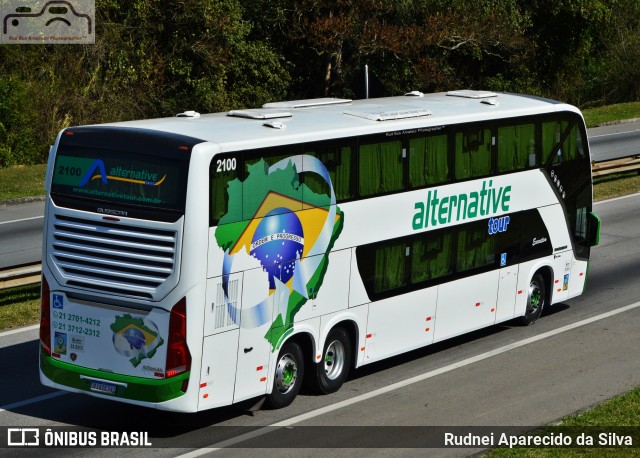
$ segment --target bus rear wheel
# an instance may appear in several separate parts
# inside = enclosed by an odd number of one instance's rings
[[[303,352],[299,344],[289,341],[284,344],[279,354],[275,370],[272,392],[268,394],[266,400],[269,407],[277,409],[285,407],[291,404],[300,390],[304,374]]]
[[[321,361],[315,365],[315,375],[310,382],[314,391],[324,394],[329,394],[338,391],[346,379],[348,375],[351,365],[352,348],[351,341],[347,332],[342,327],[338,327],[331,330],[326,339],[324,347]]]
[[[546,300],[546,290],[544,278],[541,274],[537,273],[533,276],[527,294],[527,301],[525,313],[520,319],[521,323],[525,325],[532,325],[540,316]]]

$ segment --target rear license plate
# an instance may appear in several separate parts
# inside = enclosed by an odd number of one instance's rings
[[[117,386],[114,384],[112,384],[104,382],[92,381],[91,384],[90,389],[93,391],[109,394],[115,394],[116,392]]]

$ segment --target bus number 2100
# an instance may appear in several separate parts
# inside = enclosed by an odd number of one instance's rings
[[[232,171],[236,170],[237,164],[236,158],[229,158],[225,159],[217,160],[216,165],[217,163],[217,171],[218,173],[223,172]]]

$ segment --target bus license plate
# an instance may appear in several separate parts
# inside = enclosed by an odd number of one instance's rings
[[[106,383],[104,382],[92,381],[90,388],[93,391],[109,394],[115,394],[116,392],[116,388],[117,388],[115,384]]]

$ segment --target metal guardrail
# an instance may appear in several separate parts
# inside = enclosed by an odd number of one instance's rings
[[[39,283],[41,279],[41,263],[33,263],[24,265],[0,269],[0,290],[31,284]]]
[[[619,158],[612,160],[592,163],[592,173],[594,177],[623,172],[637,170],[640,172],[640,154],[627,157]]]

